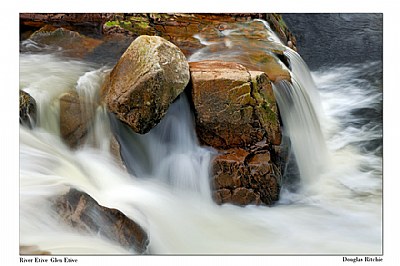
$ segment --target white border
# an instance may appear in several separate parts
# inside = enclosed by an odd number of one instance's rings
[[[97,1],[81,0],[59,1],[20,0],[4,3],[2,7],[1,56],[1,66],[2,80],[0,88],[2,92],[1,111],[0,163],[1,193],[1,234],[0,259],[2,265],[14,265],[19,262],[18,215],[19,140],[18,106],[19,38],[19,13],[28,12],[78,12],[85,13],[108,12],[152,12],[177,13],[181,12],[204,13],[268,12],[287,13],[335,13],[368,12],[384,14],[384,254],[382,263],[368,263],[375,265],[396,265],[400,258],[397,246],[398,226],[397,210],[399,202],[397,196],[399,175],[397,169],[399,154],[399,136],[397,128],[400,111],[396,108],[399,104],[399,58],[400,13],[398,1],[383,0],[379,1],[343,0],[334,1],[322,0],[277,0],[273,1],[261,0],[245,0],[236,4],[233,0],[197,1],[193,3],[186,0],[174,1],[170,0],[144,1],[108,1],[102,4]],[[345,264],[340,257],[332,256],[188,256],[137,256],[133,257],[115,256],[77,256],[79,262],[72,265],[123,265],[127,264],[142,265],[225,265],[340,265]]]

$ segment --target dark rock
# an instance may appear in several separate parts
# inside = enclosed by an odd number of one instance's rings
[[[99,205],[90,195],[71,188],[68,193],[62,196],[57,197],[54,201],[54,207],[56,211],[60,216],[62,221],[66,223],[79,231],[86,232],[90,232],[107,238],[118,243],[122,246],[128,249],[132,249],[137,252],[142,253],[146,251],[149,241],[148,236],[141,226],[129,218],[120,211],[116,209],[109,208]]]
[[[297,43],[296,37],[295,37],[287,26],[282,17],[282,15],[274,13],[268,13],[270,14],[265,14],[264,19],[270,24],[271,28],[274,32],[276,32],[280,39],[284,44],[288,44],[289,47],[296,51],[297,49],[296,45]]]
[[[21,90],[19,92],[19,118],[20,124],[21,124],[28,127],[29,128],[33,128],[35,125],[37,121],[37,111],[36,102],[34,98],[32,97],[27,93]]]

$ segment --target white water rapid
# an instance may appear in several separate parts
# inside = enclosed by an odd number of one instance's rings
[[[135,134],[108,115],[102,107],[95,108],[96,121],[91,128],[88,142],[76,151],[71,150],[60,140],[58,97],[60,93],[75,89],[89,101],[95,101],[107,69],[88,62],[72,60],[49,54],[22,54],[20,56],[20,88],[31,94],[37,101],[39,116],[37,127],[33,131],[20,126],[20,245],[34,245],[53,254],[128,254],[127,250],[96,235],[82,235],[61,224],[50,207],[49,198],[62,192],[71,186],[86,192],[102,205],[118,209],[141,225],[149,234],[148,254],[370,254],[381,254],[382,248],[382,145],[372,148],[365,147],[367,143],[382,139],[382,127],[376,122],[350,115],[364,108],[381,108],[382,91],[362,75],[375,70],[369,65],[352,65],[328,68],[311,73],[292,55],[287,55],[293,63],[292,73],[297,76],[293,85],[283,82],[274,85],[283,121],[290,137],[302,178],[306,176],[303,190],[282,191],[281,200],[271,207],[261,206],[240,207],[227,204],[220,207],[211,201],[209,186],[209,163],[214,151],[198,146],[189,104],[184,95],[173,104],[162,122],[149,133],[142,136]],[[127,164],[128,172],[123,170],[114,159],[108,147],[112,131],[121,143],[122,156]]]

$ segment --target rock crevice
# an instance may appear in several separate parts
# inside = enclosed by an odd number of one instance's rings
[[[219,153],[212,161],[212,185],[214,192],[214,198],[217,203],[232,203],[240,205],[253,204],[262,204],[271,205],[279,198],[280,182],[280,171],[275,171],[281,167],[273,159],[281,155],[275,153],[275,148],[281,144],[281,135],[278,111],[270,80],[264,72],[250,70],[238,63],[207,60],[203,61],[190,63],[191,79],[191,90],[196,122],[196,130],[201,143],[218,149]]]

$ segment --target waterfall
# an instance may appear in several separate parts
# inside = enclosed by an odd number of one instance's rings
[[[272,207],[260,206],[241,207],[228,204],[219,206],[212,202],[210,188],[210,160],[216,151],[198,145],[193,117],[187,95],[183,94],[172,104],[163,120],[146,135],[137,134],[111,114],[101,105],[85,106],[94,116],[86,142],[76,150],[69,149],[60,138],[58,96],[63,93],[75,89],[85,103],[96,103],[104,76],[108,70],[91,62],[64,58],[45,50],[38,54],[20,53],[20,87],[36,99],[40,118],[35,129],[30,130],[21,126],[19,131],[20,143],[20,245],[37,245],[39,249],[56,254],[133,254],[128,250],[96,234],[83,234],[62,223],[51,205],[51,198],[61,194],[73,187],[85,192],[103,206],[117,209],[142,226],[149,235],[148,254],[219,254],[265,255],[322,254],[374,255],[382,253],[382,190],[381,125],[366,115],[371,107],[377,110],[376,121],[380,118],[382,92],[380,83],[371,82],[365,76],[376,78],[378,67],[349,65],[344,68],[334,66],[311,74],[301,57],[287,48],[283,54],[290,60],[291,82],[282,80],[274,83],[273,88],[279,107],[285,132],[290,138],[301,176],[301,190],[281,195],[281,200]],[[224,44],[223,51],[204,49],[193,58],[235,59],[233,51],[247,55],[242,42],[239,30],[223,36],[224,42],[229,43],[231,37],[235,39],[230,47]],[[109,149],[112,135],[118,140],[127,171],[118,165]],[[368,148],[371,142],[378,143],[376,147]],[[269,42],[278,40],[273,34]],[[262,46],[262,41],[252,40],[258,45]]]
[[[182,192],[186,191],[198,193],[207,201],[211,200],[210,184],[209,177],[209,168],[212,151],[199,146],[194,129],[194,120],[187,97],[183,93],[170,107],[166,115],[160,123],[153,129],[149,133],[142,135],[135,133],[127,126],[118,120],[112,115],[110,117],[113,129],[121,146],[121,153],[124,160],[130,173],[139,176],[145,176],[163,181]]]
[[[321,131],[319,122],[312,103],[309,96],[302,85],[292,78],[292,83],[284,80],[274,83],[273,88],[277,101],[285,130],[290,138],[291,146],[293,152],[300,172],[301,179],[304,187],[310,186],[324,169],[326,162],[326,145]]]
[[[298,166],[303,189],[312,187],[312,185],[326,168],[328,161],[328,151],[326,145],[325,139],[322,132],[320,122],[320,116],[322,116],[322,109],[317,89],[312,78],[309,70],[304,62],[296,52],[288,48],[284,53],[290,59],[291,72],[291,82],[284,80],[277,81],[273,85],[273,89],[279,108],[285,132],[289,137],[291,144],[291,148]]]
[[[263,20],[257,19],[256,21],[262,22],[269,33],[269,41],[284,47],[283,55],[288,58],[290,66],[289,70],[291,77],[291,82],[284,80],[279,80],[273,83],[273,90],[276,98],[283,124],[284,133],[290,140],[292,153],[299,171],[301,184],[302,189],[310,189],[326,169],[329,162],[329,153],[327,149],[320,122],[324,117],[320,99],[317,88],[307,65],[298,53],[283,44],[267,22]],[[280,64],[285,68],[284,64]]]

